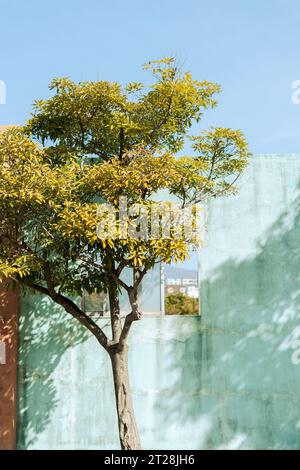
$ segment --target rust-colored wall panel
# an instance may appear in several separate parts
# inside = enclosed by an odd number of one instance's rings
[[[13,292],[2,289],[0,284],[0,340],[2,343],[0,354],[0,450],[10,450],[16,448],[16,429],[17,395],[17,367],[18,345],[18,329],[19,307],[19,294],[18,290]]]

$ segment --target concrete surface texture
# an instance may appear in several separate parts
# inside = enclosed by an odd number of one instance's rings
[[[258,155],[252,157],[250,165],[240,181],[240,195],[213,201],[208,208],[208,222],[205,246],[199,253],[200,277],[201,317],[147,317],[134,326],[130,341],[130,372],[137,419],[144,449],[295,449],[300,447],[300,366],[295,349],[295,341],[300,335],[300,155]],[[19,385],[19,400],[18,447],[29,449],[110,449],[119,447],[112,380],[109,360],[96,342],[76,322],[40,296],[26,296],[22,298]],[[159,284],[150,295],[159,296]]]

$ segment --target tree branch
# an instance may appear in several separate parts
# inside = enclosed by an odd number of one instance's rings
[[[54,302],[60,305],[69,313],[75,318],[92,333],[103,347],[107,349],[109,342],[108,338],[99,326],[84,312],[71,300],[65,296],[61,294],[56,292],[53,281],[51,275],[49,263],[45,263],[44,268],[44,275],[46,283],[48,288],[46,288],[33,284],[31,287],[30,282],[26,284],[30,287],[49,296]]]
[[[142,314],[139,312],[133,313],[135,312],[132,312],[126,316],[121,335],[119,340],[119,344],[121,347],[126,343],[127,339],[131,326],[133,322],[141,319],[142,318]]]
[[[121,160],[123,155],[124,147],[125,136],[124,129],[125,128],[121,127],[120,132],[120,144],[119,155],[119,159]]]
[[[118,284],[122,287],[123,287],[128,293],[131,287],[127,285],[124,281],[121,280],[115,272],[111,272],[110,275],[115,281]]]
[[[138,288],[141,282],[147,271],[145,267],[142,271],[138,269],[134,271],[134,279],[133,286],[129,288],[128,292],[129,300],[131,305],[132,311],[126,316],[125,320],[119,341],[119,345],[122,347],[126,343],[127,339],[132,323],[141,319],[142,315],[138,310]]]

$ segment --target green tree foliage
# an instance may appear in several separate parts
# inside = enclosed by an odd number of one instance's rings
[[[170,294],[165,297],[165,313],[168,315],[197,315],[199,312],[199,299],[190,297],[183,293],[178,292],[176,293]]]
[[[219,92],[219,86],[211,82],[194,80],[189,72],[183,73],[172,58],[148,63],[145,67],[153,76],[149,86],[134,82],[124,86],[109,81],[75,83],[67,78],[54,79],[50,86],[52,98],[35,102],[33,115],[24,128],[17,128],[4,132],[0,137],[0,274],[46,295],[62,306],[92,332],[111,356],[123,352],[132,322],[142,317],[138,307],[138,288],[144,276],[156,263],[183,260],[188,256],[189,242],[182,236],[175,236],[141,239],[130,236],[126,238],[120,237],[118,206],[120,197],[127,197],[129,204],[139,203],[147,208],[156,200],[161,189],[177,198],[183,208],[198,202],[205,202],[208,198],[234,193],[236,178],[246,166],[249,154],[247,144],[241,131],[224,128],[213,128],[196,136],[189,136],[191,126],[200,121],[203,111],[216,105],[215,95]],[[86,315],[71,299],[74,294],[81,295],[85,292],[109,292],[112,334],[109,338],[94,320]],[[102,202],[110,203],[115,209],[117,217],[117,235],[103,239],[97,235],[97,227],[103,218],[98,209]],[[121,321],[118,296],[121,289],[127,291],[132,311]],[[178,156],[187,138],[191,139],[194,154],[190,156]],[[121,443],[124,448],[137,447],[136,441],[128,444],[130,437],[123,437],[120,424]],[[132,282],[127,284],[121,279],[125,268],[132,271]],[[191,242],[198,245],[201,240],[195,239]]]

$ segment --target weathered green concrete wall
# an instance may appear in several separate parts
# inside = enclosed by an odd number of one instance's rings
[[[200,263],[202,318],[177,317],[147,318],[135,325],[131,341],[130,366],[137,418],[144,448],[200,449],[205,448],[289,448],[300,448],[300,365],[293,365],[291,344],[300,332],[300,192],[300,155],[253,156],[251,164],[240,182],[241,191],[238,196],[214,202],[209,208],[208,233],[205,247],[200,254]],[[37,296],[23,299],[20,354],[19,407],[19,448],[36,449],[72,448],[77,449],[118,448],[117,429],[110,365],[104,353],[93,338],[87,338],[81,327],[43,299]]]
[[[211,400],[211,407],[201,408],[211,426],[210,430],[205,439],[205,445],[238,447],[256,449],[300,449],[300,366],[292,363],[292,340],[300,335],[300,155],[255,156],[250,167],[241,181],[241,191],[239,197],[220,200],[212,205],[209,212],[207,244],[200,256],[201,260],[203,319],[203,349],[202,384]]]

